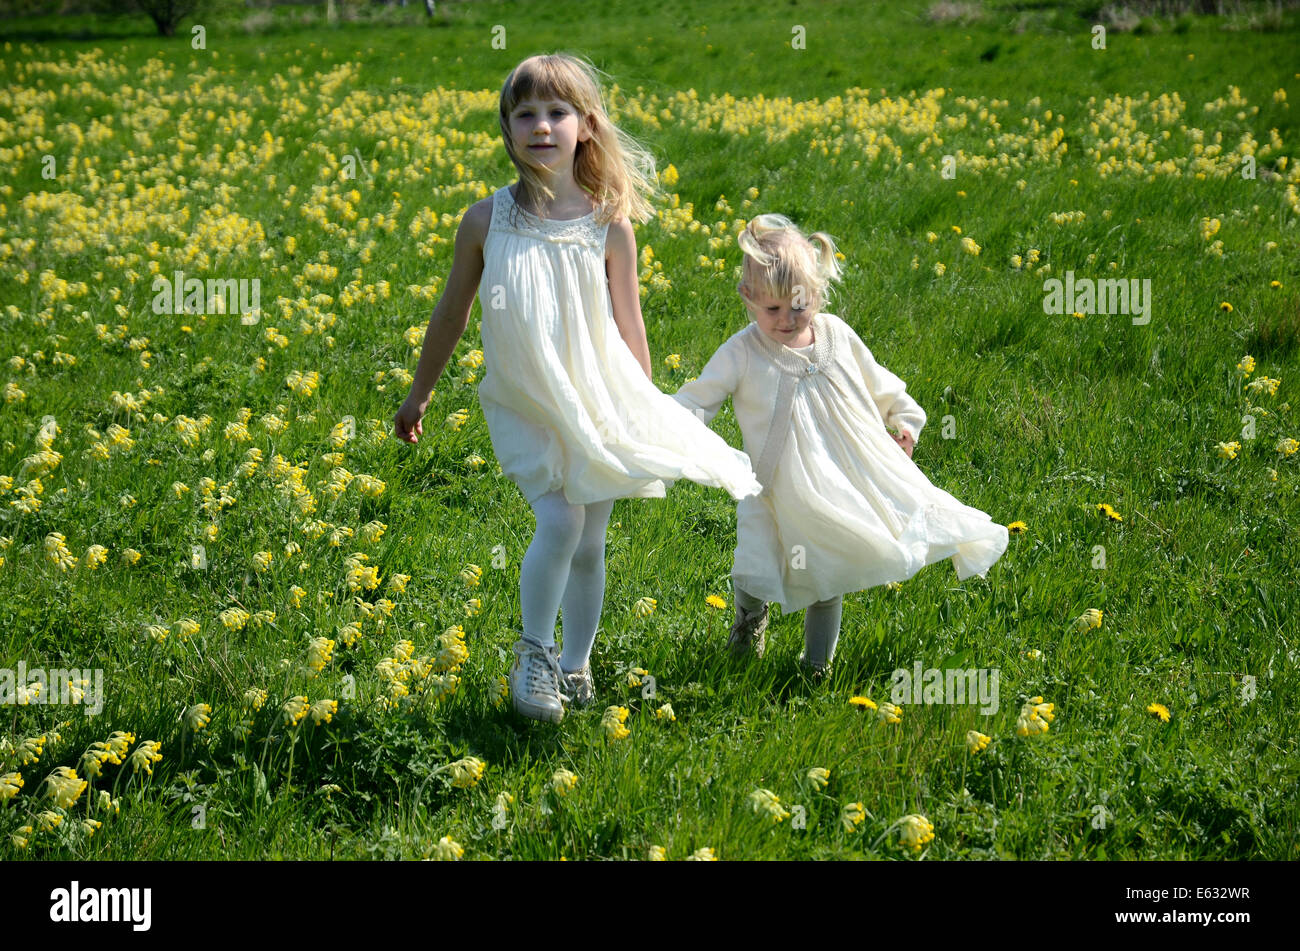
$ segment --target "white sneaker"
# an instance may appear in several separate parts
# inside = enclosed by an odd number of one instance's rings
[[[519,714],[533,719],[559,723],[564,715],[563,701],[569,699],[560,692],[562,678],[555,646],[545,647],[523,637],[514,643],[515,662],[510,672],[509,683],[514,708]]]
[[[564,690],[570,695],[573,703],[577,706],[586,706],[594,699],[594,683],[589,664],[577,671],[571,672],[562,672],[562,682]]]

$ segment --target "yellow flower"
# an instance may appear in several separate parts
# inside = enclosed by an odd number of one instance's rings
[[[439,841],[434,850],[434,859],[441,861],[458,861],[463,855],[465,849],[449,836],[444,836]]]
[[[1282,286],[1281,282],[1276,280],[1271,280],[1269,286],[1273,289],[1280,289]]]
[[[93,835],[96,830],[102,827],[102,821],[91,819],[82,819],[82,828],[87,832],[87,835]]]
[[[459,574],[460,579],[469,586],[474,586],[478,585],[482,574],[482,570],[477,564],[468,564]]]
[[[1300,446],[1300,442],[1293,438],[1289,437],[1284,437],[1276,445],[1276,451],[1286,456],[1290,456],[1296,453]],[[1276,477],[1275,470],[1269,470],[1272,475],[1273,481],[1276,481]]]
[[[1054,704],[1045,703],[1040,695],[1023,704],[1017,720],[1017,733],[1021,736],[1026,736],[1047,733],[1049,728],[1048,724],[1054,719]]]
[[[710,594],[705,600],[707,605],[717,609],[725,609],[727,606],[727,602],[719,596]]]
[[[311,709],[307,697],[299,695],[292,697],[285,701],[282,708],[285,715],[286,724],[290,726],[296,726]]]
[[[1232,304],[1226,301],[1224,301],[1219,304],[1221,310],[1231,313],[1234,309]]]
[[[470,617],[476,616],[481,610],[481,600],[477,598],[472,598],[463,603],[463,608],[467,616]]]
[[[1032,660],[1037,660],[1041,659],[1043,655],[1041,651],[1037,649],[1031,649],[1022,653],[1024,656]]]
[[[0,775],[0,803],[5,802],[17,795],[24,784],[21,774],[15,771]]]
[[[687,857],[686,861],[716,861],[716,857],[712,847],[701,847]]]
[[[666,851],[662,846],[652,845],[648,851],[648,861],[666,861]]]
[[[1122,516],[1107,503],[1098,503],[1097,510],[1106,516],[1110,520],[1118,522],[1122,522]]]
[[[664,363],[669,369],[679,369],[681,365],[681,355],[675,353],[669,355],[665,358]]]
[[[314,724],[318,724],[322,722],[329,723],[337,712],[338,706],[338,701],[331,699],[321,699],[312,704],[309,711]]]
[[[876,710],[877,706],[873,701],[866,697],[862,696],[855,696],[850,698],[849,703],[853,706],[864,712],[869,709]]]
[[[828,785],[830,777],[830,771],[821,767],[814,767],[809,769],[806,775],[807,779],[813,788],[819,790],[823,789]]]
[[[268,697],[267,691],[260,688],[253,687],[248,689],[244,692],[243,699],[245,707],[254,711],[260,710]]]
[[[500,707],[509,697],[509,680],[503,675],[499,675],[492,691],[493,707]]]
[[[666,702],[656,709],[655,713],[655,717],[659,719],[666,719],[672,722],[676,720],[675,714],[671,704]]]
[[[667,186],[671,186],[677,184],[679,180],[679,174],[674,165],[670,164],[660,173],[660,179],[663,184]]]
[[[933,268],[935,275],[942,277],[946,271],[946,266],[941,262],[936,262]]]
[[[1016,520],[1006,526],[1008,532],[1017,534],[1026,532],[1027,524],[1023,521]]]
[[[760,788],[753,791],[748,797],[755,813],[769,817],[774,823],[778,823],[789,817],[790,813],[781,804],[778,796],[768,789]]]
[[[1243,357],[1236,367],[1240,371],[1248,376],[1253,372],[1256,366],[1256,360],[1249,354]]]
[[[927,231],[926,238],[929,243],[934,243],[938,237],[936,233],[932,231]]]
[[[614,705],[607,708],[602,718],[601,725],[610,739],[621,739],[629,736],[630,732],[624,725],[629,713],[628,707]]]
[[[925,816],[918,814],[909,814],[900,821],[901,845],[909,848],[918,853],[924,845],[933,840],[933,826]]]
[[[65,766],[56,768],[47,778],[48,794],[57,806],[64,809],[71,808],[88,786],[88,782],[80,778],[73,769]]]
[[[565,796],[575,788],[579,780],[578,776],[569,770],[562,768],[554,772],[551,782],[551,787],[554,792],[561,796]]]
[[[208,725],[211,718],[212,707],[205,703],[198,703],[187,709],[184,715],[184,724],[190,731],[196,731]]]
[[[480,780],[485,768],[485,762],[475,757],[465,757],[448,765],[452,775],[451,785],[455,788],[468,788],[473,786]]]
[[[311,671],[318,673],[331,662],[335,640],[323,637],[316,637],[309,640],[307,652],[307,666]]]
[[[853,802],[844,806],[841,812],[841,822],[846,832],[852,833],[865,818],[866,815],[863,803],[859,802]]]
[[[159,761],[163,758],[160,749],[161,744],[157,741],[142,741],[128,759],[135,773],[144,768],[147,774],[152,775],[152,764]]]
[[[974,240],[969,237],[962,237],[961,246],[964,251],[969,254],[975,256],[980,254],[981,248]]]
[[[642,617],[647,617],[654,613],[657,606],[657,600],[649,597],[641,597],[634,605],[634,609],[637,614]]]
[[[43,832],[49,832],[61,824],[63,817],[57,813],[47,810],[40,813],[37,817],[39,830]]]
[[[1239,442],[1234,441],[1228,442],[1220,442],[1215,446],[1220,456],[1229,460],[1235,459],[1237,454],[1241,447]]]
[[[1075,620],[1074,624],[1077,631],[1085,631],[1094,628],[1101,628],[1103,613],[1099,609],[1089,608]]]
[[[1170,713],[1167,707],[1159,703],[1153,702],[1146,707],[1146,712],[1156,716],[1164,723],[1170,722]]]
[[[977,754],[987,747],[991,739],[990,737],[978,731],[971,730],[966,733],[966,742],[969,754]]]
[[[896,724],[901,723],[902,711],[901,707],[889,702],[882,702],[878,710],[878,718],[883,722],[890,724]]]

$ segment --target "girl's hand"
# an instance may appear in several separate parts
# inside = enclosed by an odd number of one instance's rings
[[[902,447],[910,459],[912,457],[915,443],[913,438],[909,433],[903,432],[899,434],[890,434],[893,439]]]
[[[413,444],[418,442],[418,435],[422,435],[422,418],[428,407],[427,401],[422,404],[414,402],[408,397],[394,416],[394,434],[400,439]]]

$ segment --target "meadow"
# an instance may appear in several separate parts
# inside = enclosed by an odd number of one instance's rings
[[[1242,4],[1232,14],[1114,17],[1092,4],[807,3],[760,6],[727,0],[597,5],[468,3],[331,25],[282,10],[253,24],[234,14],[163,41],[144,20],[0,20],[0,766],[0,858],[17,859],[1293,859],[1300,853],[1295,707],[1300,422],[1288,399],[1300,372],[1299,10]],[[659,159],[656,218],[637,226],[642,306],[658,386],[675,392],[747,318],[735,288],[744,222],[769,210],[836,237],[847,274],[833,305],[929,414],[913,457],[932,482],[1012,528],[1009,549],[985,577],[960,582],[943,562],[900,584],[847,595],[834,673],[824,684],[801,677],[802,615],[774,615],[765,659],[740,666],[725,659],[736,507],[724,492],[681,482],[662,500],[619,500],[609,526],[605,609],[593,659],[597,702],[550,727],[514,716],[502,688],[519,618],[519,565],[534,528],[528,504],[497,467],[475,389],[483,371],[478,309],[434,393],[417,447],[391,435],[465,208],[515,179],[495,121],[500,82],[522,57],[561,49],[583,54],[608,73],[612,116]],[[922,667],[999,671],[1000,705],[890,703],[892,671]],[[174,276],[260,282],[260,312],[156,313],[153,280]],[[1046,281],[1150,280],[1150,319],[1085,307],[1045,314]],[[742,442],[729,405],[712,425],[733,446]]]

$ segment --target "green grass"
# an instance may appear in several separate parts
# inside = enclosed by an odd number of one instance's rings
[[[232,15],[209,23],[206,51],[151,36],[147,20],[0,21],[5,92],[0,97],[0,356],[12,400],[0,404],[0,556],[0,666],[103,668],[106,707],[93,719],[71,706],[0,707],[0,774],[18,768],[25,787],[0,807],[0,853],[6,858],[425,857],[448,834],[473,858],[644,858],[652,844],[680,859],[707,845],[722,859],[899,857],[898,819],[919,812],[935,824],[927,858],[1289,859],[1297,854],[1295,574],[1298,459],[1274,448],[1300,432],[1293,411],[1300,282],[1295,190],[1296,10],[1269,29],[1250,29],[1250,15],[1153,20],[1091,48],[1095,3],[1052,9],[990,2],[976,23],[930,23],[922,3],[764,6],[717,1],[603,9],[582,5],[443,4],[438,19],[306,26],[284,18],[256,33]],[[723,654],[731,613],[706,607],[707,594],[729,595],[735,505],[722,492],[680,482],[664,500],[618,501],[608,535],[605,609],[593,659],[598,702],[555,727],[525,722],[491,701],[519,621],[518,569],[534,528],[528,504],[497,469],[474,387],[453,362],[436,388],[418,448],[383,438],[417,361],[402,333],[423,326],[448,272],[455,219],[479,195],[514,180],[494,122],[494,91],[523,56],[556,48],[585,53],[619,84],[620,123],[681,174],[672,192],[705,224],[775,210],[836,237],[848,271],[834,306],[930,414],[914,459],[933,482],[1002,523],[1028,522],[986,578],[959,583],[947,564],[929,566],[902,586],[847,595],[834,677],[815,687],[797,674],[803,616],[774,616],[765,660],[736,667]],[[642,298],[657,384],[672,393],[746,320],[733,286],[737,247],[652,221],[636,228],[672,285]],[[1087,150],[1118,132],[1092,133],[1107,98],[1178,92],[1187,109],[1169,123],[1135,103],[1134,130],[1156,138],[1157,160],[1190,158],[1197,129],[1230,152],[1248,131],[1259,144],[1258,178],[1100,172]],[[163,745],[152,775],[109,764],[58,826],[17,850],[9,836],[44,809],[42,779],[118,729]],[[851,695],[888,701],[891,670],[918,662],[1000,670],[1001,708],[909,705],[896,726],[856,712]],[[197,276],[204,252],[212,275],[262,279],[262,322],[154,316],[147,261]],[[401,638],[426,655],[452,624],[463,624],[469,652],[455,695],[385,712],[376,665]],[[1043,314],[1043,281],[1065,275],[1151,279],[1153,320]],[[672,99],[692,87],[698,95],[807,102],[732,133]],[[967,158],[1018,149],[985,140],[1030,127],[1063,128],[1065,151],[977,172]],[[58,419],[60,463],[41,478],[39,511],[14,506],[45,415]],[[340,465],[387,484],[374,498],[353,483],[333,499],[330,431],[348,415],[357,423]],[[285,729],[278,704],[294,694],[341,701],[332,723]],[[867,90],[866,121],[899,149],[868,157],[841,110]],[[942,146],[884,116],[899,102],[940,109]],[[806,829],[755,816],[747,797],[759,787],[806,811]],[[1039,694],[1056,707],[1047,735],[1016,736],[1020,704]],[[476,787],[453,789],[439,767],[470,754],[489,764]],[[332,662],[315,678],[297,669],[312,636],[336,639]],[[319,174],[354,149],[379,170],[354,182]],[[54,730],[39,763],[18,767],[3,746]],[[316,511],[296,507],[275,456],[302,468]],[[395,217],[395,230],[359,229],[332,204],[356,188],[358,218]],[[379,572],[380,588],[351,589],[345,558],[360,551]],[[1235,365],[1249,352],[1277,395],[1248,395]],[[628,739],[605,740],[599,719],[609,703],[629,706]],[[270,693],[246,740],[236,733],[248,687]],[[45,556],[54,531],[83,563],[66,573]],[[200,633],[155,643],[146,630],[193,618]],[[134,445],[89,455],[113,423],[129,429]],[[204,477],[236,501],[212,515],[201,507]],[[275,614],[229,631],[218,616],[232,607]],[[213,418],[195,446],[184,443],[171,420]],[[204,701],[213,721],[195,734],[182,728],[181,712]],[[581,778],[562,801],[546,790],[559,767]],[[64,298],[39,283],[42,270],[87,289]],[[657,696],[625,685],[631,666],[653,673]],[[321,373],[310,395],[285,388],[292,371]],[[1090,607],[1105,612],[1101,628],[1077,633],[1073,620]],[[505,830],[492,826],[498,793],[514,795]],[[302,212],[317,185],[330,229]],[[457,358],[480,345],[477,304]],[[329,539],[378,520],[383,537]],[[838,817],[854,801],[868,814],[851,832]],[[956,179],[939,176],[939,156],[960,151]],[[966,754],[969,729],[994,738],[982,754]],[[246,406],[248,443],[224,435]],[[1046,274],[1009,265],[1035,248]],[[713,428],[741,445],[729,407]],[[337,278],[304,275],[324,251]],[[121,801],[112,819],[97,809],[101,788]],[[1205,110],[1236,86],[1246,104]],[[236,474],[251,446],[264,454],[253,473]],[[140,398],[142,418],[115,403],[114,392]],[[83,555],[98,543],[109,561],[91,571]],[[823,791],[804,778],[817,765],[832,773]],[[338,632],[357,620],[363,636],[349,649]],[[383,624],[367,611],[384,596],[394,604]],[[468,562],[484,568],[474,588],[458,577]],[[457,432],[442,420],[463,406],[470,420]],[[189,567],[193,544],[205,545],[207,569]],[[807,50],[790,49],[793,26],[806,27]],[[1167,725],[1144,711],[1155,701],[1173,712]],[[1243,448],[1229,461],[1214,447],[1235,438]],[[1049,215],[1078,210],[1084,221],[1055,225]],[[259,421],[273,412],[290,425],[271,433]],[[42,155],[56,156],[56,178],[41,178]],[[659,600],[649,618],[632,608],[645,595]],[[410,224],[427,207],[433,222],[414,236]],[[490,46],[496,24],[506,26],[507,50]],[[953,225],[982,248],[964,254]],[[77,819],[106,819],[88,838]],[[263,130],[281,144],[259,157]],[[340,299],[360,267],[355,302]],[[677,721],[653,717],[669,701]]]

